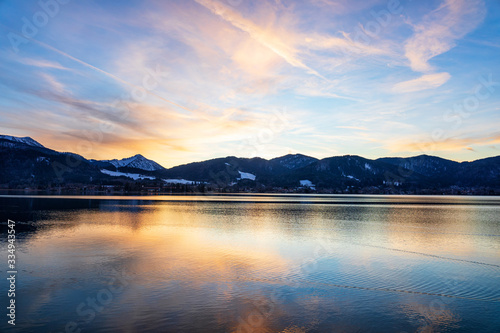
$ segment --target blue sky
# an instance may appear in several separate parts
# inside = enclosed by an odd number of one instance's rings
[[[300,1],[273,0],[91,1],[0,1],[0,134],[30,136],[48,147],[98,159],[121,158],[140,153],[167,166],[229,155],[270,158],[290,153],[302,153],[320,158],[337,155],[354,154],[370,158],[430,154],[461,161],[500,155],[500,62],[500,2],[475,0],[413,1],[350,1],[322,0]]]

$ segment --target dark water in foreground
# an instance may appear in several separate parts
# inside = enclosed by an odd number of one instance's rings
[[[118,197],[0,197],[0,221],[16,220],[17,238],[16,327],[7,324],[7,227],[3,224],[0,245],[0,332],[79,332],[155,332],[500,332],[500,197],[334,196],[238,196]]]

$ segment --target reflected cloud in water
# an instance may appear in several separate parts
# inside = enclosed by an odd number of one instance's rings
[[[19,283],[20,325],[17,330],[35,325],[44,330],[62,331],[67,322],[75,321],[83,330],[100,332],[157,331],[299,332],[320,331],[437,331],[483,327],[494,322],[500,306],[500,293],[498,289],[500,234],[497,217],[500,207],[495,204],[446,204],[450,199],[440,205],[412,203],[405,197],[399,202],[380,203],[381,198],[362,198],[358,204],[328,204],[323,197],[308,204],[299,204],[288,198],[267,197],[262,201],[241,197],[231,200],[187,200],[87,199],[44,199],[52,202],[48,207],[37,199],[8,199],[19,207],[18,216],[31,216],[36,228],[25,232],[31,236],[20,239],[19,260],[23,269]],[[76,311],[79,304],[96,295],[115,278],[116,272],[124,272],[129,282],[88,324]]]

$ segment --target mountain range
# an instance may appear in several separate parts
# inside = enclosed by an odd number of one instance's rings
[[[105,160],[94,160],[69,152],[59,152],[45,147],[31,138],[0,135],[0,186],[4,188],[28,188],[74,184],[85,184],[116,185],[134,182],[170,184],[206,184],[218,189],[231,188],[236,191],[243,189],[257,190],[304,189],[340,193],[354,190],[363,192],[389,189],[393,192],[403,191],[436,190],[455,188],[471,189],[480,187],[496,190],[500,189],[500,156],[492,157],[469,162],[458,162],[428,155],[421,155],[407,158],[397,157],[387,157],[376,159],[368,159],[354,155],[337,156],[321,159],[299,154],[291,154],[269,160],[261,158],[240,158],[232,156],[191,163],[167,168],[139,154],[128,158]]]

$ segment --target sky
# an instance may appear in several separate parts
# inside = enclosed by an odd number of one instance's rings
[[[70,151],[92,159],[125,158],[139,153],[167,167],[224,156],[273,158],[291,153],[300,153],[320,158],[350,154],[371,158],[428,154],[459,161],[466,161],[500,155],[500,1],[464,0],[316,0],[302,1],[280,0],[172,0],[154,1],[0,0],[0,134],[31,137],[47,147],[60,151]]]

